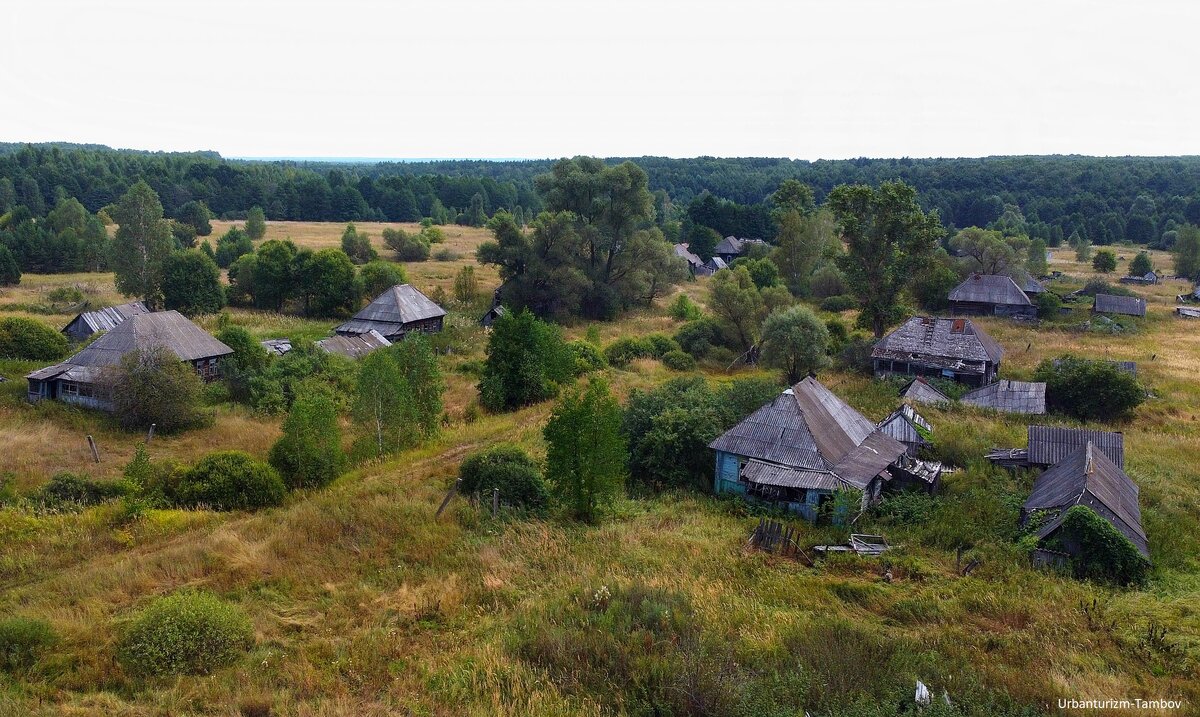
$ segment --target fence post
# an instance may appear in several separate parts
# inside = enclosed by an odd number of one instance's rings
[[[100,458],[98,448],[94,440],[92,435],[87,435],[87,441],[94,459],[94,463],[100,463]]]
[[[462,480],[460,478],[452,485],[436,513],[435,518],[440,516],[448,504],[457,493],[461,486]]]
[[[152,423],[149,428],[145,442],[146,444],[150,443],[154,436],[156,424]]]
[[[494,486],[492,496],[492,516],[494,517],[497,515],[499,507],[499,488]]]

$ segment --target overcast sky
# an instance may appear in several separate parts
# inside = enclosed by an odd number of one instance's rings
[[[760,1],[557,0],[299,1],[5,0],[0,7],[0,141],[76,141],[152,150],[214,149],[227,156],[442,157],[534,158],[574,155],[775,156],[822,158],[1074,153],[1104,155],[1200,155],[1199,2],[883,0]]]

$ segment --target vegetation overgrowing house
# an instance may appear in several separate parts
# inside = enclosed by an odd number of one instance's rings
[[[151,313],[141,301],[135,301],[124,304],[80,313],[61,331],[72,341],[81,341],[85,340],[97,332],[108,331],[132,316],[140,314]]]
[[[377,331],[371,330],[363,334],[343,335],[337,335],[315,342],[318,348],[328,353],[344,356],[348,358],[357,360],[377,349],[392,346],[391,342]]]
[[[827,389],[810,376],[784,392],[712,442],[709,447],[716,452],[714,489],[718,493],[737,493],[777,503],[809,520],[815,520],[840,491],[854,494],[858,509],[865,509],[880,498],[885,484],[933,486],[940,475],[940,466],[915,460],[906,455],[906,446],[890,436]]]
[[[1030,319],[1036,318],[1036,308],[1027,295],[1011,277],[1002,275],[973,274],[948,293],[949,309],[955,315],[990,315]]]
[[[81,351],[61,363],[27,374],[29,400],[53,399],[102,410],[112,410],[112,404],[104,379],[107,371],[118,364],[123,356],[133,351],[162,346],[177,356],[181,361],[189,363],[206,382],[220,378],[220,361],[234,352],[230,347],[205,332],[177,311],[167,311],[132,315],[105,333]],[[112,390],[119,391],[121,386],[113,386]]]
[[[913,317],[876,343],[872,353],[873,368],[876,376],[901,375],[927,376],[952,379],[974,387],[987,385],[995,380],[1004,351],[997,342],[967,319],[957,318]]]
[[[391,342],[403,339],[405,335],[412,332],[434,333],[442,331],[446,311],[410,284],[400,284],[387,289],[349,320],[335,328],[335,333],[344,336],[365,334],[373,330]]]
[[[1035,425],[1029,425],[1027,429],[1027,448],[1005,448],[993,449],[986,454],[987,459],[999,465],[1015,468],[1046,468],[1056,464],[1081,447],[1090,443],[1118,467],[1124,469],[1124,446],[1122,433],[1098,430]]]

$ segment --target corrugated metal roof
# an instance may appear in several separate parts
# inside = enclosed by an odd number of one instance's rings
[[[1038,510],[1059,510],[1065,513],[1066,509],[1075,505],[1101,505],[1115,516],[1115,521],[1104,511],[1096,511],[1130,539],[1143,555],[1149,557],[1148,545],[1141,520],[1137,485],[1100,449],[1088,440],[1037,478],[1030,496],[1023,506],[1026,512]],[[1039,536],[1044,537],[1057,528],[1064,516],[1060,516],[1039,528]]]
[[[1003,349],[993,339],[966,318],[913,317],[876,343],[872,354],[873,358],[919,362],[931,359],[947,359],[951,362],[984,362],[999,363],[1003,355]]]
[[[292,350],[292,343],[290,339],[268,339],[259,342],[267,351],[276,355],[284,355]]]
[[[1138,297],[1119,296],[1099,293],[1095,295],[1094,311],[1101,313],[1109,313],[1142,317],[1146,316],[1146,303],[1145,299]]]
[[[899,442],[907,444],[926,445],[930,442],[916,429],[918,425],[927,432],[933,432],[930,424],[909,405],[903,404],[879,424],[879,429]]]
[[[1031,305],[1029,298],[1009,276],[974,274],[950,291],[948,299],[953,302],[980,303],[1027,306]]]
[[[445,316],[447,312],[408,283],[389,288],[356,314],[348,321],[337,327],[334,331],[340,334],[360,334],[375,329],[385,336],[393,335],[399,332],[405,324]]]
[[[912,380],[901,390],[900,395],[902,399],[925,403],[950,403],[951,399],[924,379],[920,377],[917,377]]]
[[[994,409],[1002,412],[1040,415],[1046,413],[1046,384],[1041,382],[1026,382],[1003,379],[996,382],[965,393],[960,399],[961,402],[981,407]]]
[[[797,470],[783,466],[775,465],[756,460],[749,460],[743,470],[741,475],[749,482],[773,486],[834,491],[847,485],[828,471]]]
[[[131,316],[150,312],[140,300],[124,304],[81,313],[62,330],[64,331],[77,321],[84,323],[93,333],[101,331],[108,331]]]
[[[1027,427],[1028,445],[1028,459],[1031,464],[1046,466],[1056,464],[1079,447],[1091,442],[1100,450],[1118,467],[1123,469],[1123,434],[1119,432],[1111,432],[1098,430],[1031,425]]]
[[[393,345],[390,341],[374,329],[365,333],[354,335],[336,335],[316,342],[317,347],[327,352],[344,356],[353,359],[359,359],[375,350]]]

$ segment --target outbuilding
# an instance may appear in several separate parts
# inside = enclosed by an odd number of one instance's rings
[[[955,315],[991,315],[1007,317],[1032,319],[1036,317],[1036,308],[1025,293],[1010,276],[998,275],[973,274],[949,293],[948,299],[951,312]]]
[[[74,318],[62,331],[71,341],[83,341],[98,332],[110,330],[130,317],[136,315],[150,313],[142,301],[136,301],[128,303],[81,313]]]
[[[348,321],[335,328],[335,333],[342,336],[366,334],[371,331],[376,331],[391,342],[396,342],[411,332],[436,333],[442,331],[444,318],[447,312],[418,290],[407,283],[388,288]]]
[[[876,376],[905,375],[948,378],[973,386],[982,386],[994,382],[1003,356],[1003,349],[988,335],[966,318],[913,317],[875,344],[872,354],[873,368]]]

